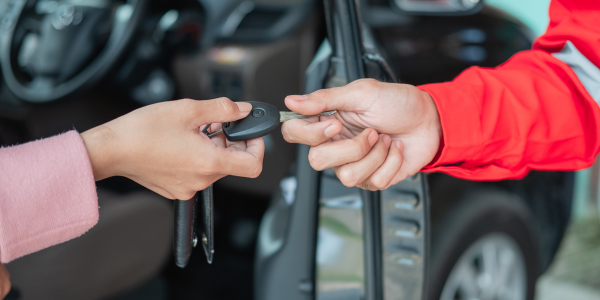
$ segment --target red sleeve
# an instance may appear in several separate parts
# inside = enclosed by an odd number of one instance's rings
[[[593,0],[553,0],[550,7],[550,24],[546,33],[534,43],[533,50],[521,52],[497,68],[469,68],[451,82],[418,86],[429,93],[437,105],[443,130],[443,148],[438,159],[422,170],[426,172],[443,172],[459,178],[475,180],[494,180],[523,177],[531,170],[576,170],[591,166],[600,150],[600,109],[570,66],[551,55],[562,50],[566,42],[570,41],[593,65],[600,66],[600,2]]]

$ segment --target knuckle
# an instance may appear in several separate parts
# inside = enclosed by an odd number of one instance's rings
[[[375,79],[369,78],[365,78],[367,79],[362,79],[357,82],[357,85],[360,85],[362,89],[366,90],[367,91],[371,91],[379,88],[379,86],[381,83],[381,82]]]
[[[376,190],[382,190],[386,188],[388,184],[388,182],[382,178],[380,177],[376,177],[371,179],[370,185]]]
[[[219,102],[224,104],[233,103],[233,101],[226,97],[221,97],[214,99]]]
[[[340,180],[341,182],[344,186],[349,187],[355,187],[356,185],[350,182],[345,181],[341,179]]]
[[[206,101],[201,101],[186,98],[177,101],[181,105],[174,106],[173,109],[181,113],[183,120],[187,120],[187,121],[195,119],[199,116],[201,116],[205,113],[207,104]]]
[[[379,94],[381,90],[381,82],[374,79],[364,79],[356,85],[355,90],[360,96],[366,98],[370,98],[374,96]]]
[[[326,107],[325,103],[322,101],[324,100],[332,98],[335,94],[332,90],[336,89],[338,88],[332,88],[328,89],[324,89],[318,90],[308,95],[307,96],[309,100],[311,100],[315,101],[314,105],[320,109],[325,109]]]
[[[402,159],[399,156],[395,155],[389,155],[387,158],[388,161],[389,159],[390,164],[396,165],[400,165],[402,163]]]
[[[284,123],[282,126],[282,135],[285,141],[290,142],[295,142],[294,136],[291,133],[291,131],[289,127]]]
[[[371,150],[371,147],[367,139],[366,139],[362,141],[356,141],[356,143],[355,143],[357,148],[356,155],[362,158],[363,157]]]
[[[312,168],[317,171],[323,171],[325,169],[321,163],[317,161],[313,160],[312,161],[309,157],[309,162]]]
[[[250,169],[249,173],[249,177],[252,178],[257,178],[262,172],[262,163],[258,163]]]
[[[345,168],[340,168],[337,175],[341,182],[347,187],[352,187],[356,186],[358,182],[357,181],[354,173],[351,169]]]
[[[328,95],[329,91],[328,89],[321,89],[309,94],[309,95],[315,98],[327,98],[327,93]]]
[[[181,104],[180,110],[181,109],[185,109],[183,110],[189,113],[192,113],[197,110],[199,109],[197,104],[200,102],[198,101],[187,98],[185,98],[177,101],[177,102]]]
[[[214,100],[219,109],[220,110],[227,115],[234,114],[237,112],[237,105],[232,101],[228,98],[224,97],[221,97]]]
[[[257,178],[262,172],[262,167],[256,167],[252,173],[251,176],[251,178]]]
[[[321,157],[320,153],[315,148],[311,148],[308,155],[308,159],[310,164],[312,168],[318,171],[321,171],[325,169],[325,163]]]

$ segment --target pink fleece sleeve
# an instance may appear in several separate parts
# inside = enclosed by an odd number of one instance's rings
[[[5,263],[25,255],[80,236],[96,224],[98,220],[98,204],[95,183],[91,166],[86,149],[80,136],[75,130],[57,136],[12,147],[0,148],[0,262]]]

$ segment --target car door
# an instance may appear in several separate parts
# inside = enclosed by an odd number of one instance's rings
[[[255,299],[262,299],[424,299],[425,277],[429,234],[427,181],[424,174],[418,174],[383,191],[373,192],[343,186],[331,170],[316,172],[310,166],[308,160],[308,146],[299,146],[295,175],[284,179],[281,185],[282,191],[265,215],[259,233],[255,279]],[[350,0],[324,0],[327,34],[327,38],[322,44],[307,70],[305,92],[309,93],[322,88],[341,86],[362,78],[376,78],[382,80],[394,81],[395,77],[378,49],[369,28],[360,23],[360,9],[357,1]]]

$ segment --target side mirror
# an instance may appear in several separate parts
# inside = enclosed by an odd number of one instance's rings
[[[483,0],[390,0],[392,6],[404,13],[414,15],[467,15],[472,14],[480,10],[483,5]]]

